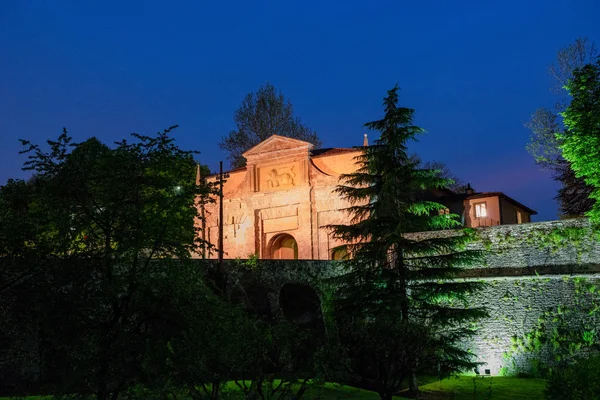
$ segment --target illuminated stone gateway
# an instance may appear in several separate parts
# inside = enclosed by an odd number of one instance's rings
[[[344,222],[345,215],[341,210],[349,205],[333,193],[341,174],[355,171],[354,157],[360,154],[360,149],[330,149],[314,150],[311,143],[276,135],[274,135],[243,154],[248,163],[245,167],[228,172],[228,177],[224,185],[224,216],[223,220],[224,252],[226,258],[247,257],[254,254],[261,259],[308,259],[331,260],[333,248],[339,245],[323,227],[328,224]],[[206,223],[205,239],[218,244],[219,221],[218,202],[205,207]],[[216,258],[217,254],[213,252],[208,258]],[[214,175],[208,179],[215,181]]]
[[[335,148],[314,150],[311,143],[276,135],[274,135],[242,154],[247,160],[247,166],[229,172],[223,188],[224,203],[223,230],[224,242],[223,249],[225,258],[246,258],[252,255],[262,259],[284,259],[327,260],[344,258],[345,254],[335,253],[334,249],[343,243],[335,239],[325,227],[330,224],[348,223],[348,216],[343,210],[350,205],[335,192],[340,175],[355,172],[357,167],[355,158],[362,153],[360,148]],[[444,191],[430,194],[449,208],[445,211],[460,215],[466,226],[476,227],[529,222],[534,211],[500,192],[476,193],[470,188],[463,193]],[[219,242],[218,202],[205,205],[206,225],[203,238],[215,244]],[[207,258],[217,258],[217,253],[213,251]],[[217,176],[212,176],[207,179],[214,182]]]
[[[485,262],[466,271],[462,279],[484,280],[489,284],[485,291],[472,298],[473,305],[488,307],[490,317],[480,323],[476,338],[464,345],[477,355],[478,360],[485,363],[478,372],[494,375],[504,372],[522,372],[531,368],[531,356],[522,351],[528,338],[547,320],[554,318],[560,313],[573,320],[572,329],[579,329],[581,320],[586,320],[593,326],[600,326],[597,313],[590,314],[584,303],[596,302],[600,306],[600,247],[586,220],[568,220],[516,225],[507,225],[478,229],[480,240],[472,244],[473,248],[487,251]],[[227,260],[232,291],[251,308],[265,312],[274,317],[288,318],[302,324],[320,325],[320,305],[313,299],[321,297],[326,287],[321,285],[322,279],[342,273],[341,264],[335,261],[315,260],[285,260],[294,250],[284,244],[289,237],[273,235],[274,243],[281,243],[280,260],[259,260],[257,267],[249,270],[240,266],[243,261]],[[452,234],[452,231],[417,234],[422,236]],[[569,239],[556,234],[562,231],[571,233]],[[568,315],[564,312],[568,309],[575,311]],[[300,299],[295,306],[294,298]],[[214,261],[197,261],[201,263]]]

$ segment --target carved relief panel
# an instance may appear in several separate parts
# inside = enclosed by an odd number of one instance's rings
[[[284,164],[262,167],[258,168],[258,191],[263,192],[269,192],[287,189],[298,185],[300,181],[298,163],[287,163],[289,164]]]

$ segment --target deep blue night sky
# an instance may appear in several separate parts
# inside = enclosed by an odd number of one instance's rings
[[[245,95],[268,81],[282,91],[304,123],[318,132],[326,147],[348,147],[362,144],[363,123],[381,117],[381,99],[396,82],[400,83],[402,105],[416,109],[416,123],[429,131],[410,149],[426,160],[439,160],[479,191],[502,191],[539,212],[535,220],[555,219],[558,210],[554,198],[557,187],[547,172],[540,172],[525,149],[529,134],[522,124],[536,108],[554,104],[547,67],[554,61],[556,52],[582,35],[600,45],[600,0],[434,1],[422,2],[390,1],[299,2],[279,1],[202,2],[198,1],[41,1],[0,0],[0,185],[11,177],[28,177],[20,168],[26,157],[19,155],[19,137],[39,142],[59,136],[64,125],[77,142],[94,135],[107,143],[126,137],[130,132],[153,133],[176,123],[181,127],[174,134],[182,148],[200,150],[199,160],[215,170],[225,155],[218,147],[219,138],[234,128],[233,114]]]

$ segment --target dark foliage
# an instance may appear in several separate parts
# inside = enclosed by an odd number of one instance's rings
[[[587,400],[600,398],[600,355],[595,355],[588,358],[575,360],[571,365],[563,368],[558,368],[553,371],[547,381],[546,392],[548,400]]]
[[[582,216],[587,212],[591,210],[595,200],[589,198],[593,188],[585,183],[584,178],[576,176],[568,161],[561,159],[556,165],[554,173],[554,178],[562,184],[555,199],[557,199],[559,203],[561,214],[565,217],[578,217]]]
[[[192,253],[208,245],[200,240],[195,225],[197,196],[209,192],[207,187],[195,185],[196,166],[192,153],[180,150],[173,142],[169,129],[153,137],[134,134],[131,142],[123,140],[112,149],[95,138],[74,145],[65,131],[56,141],[48,141],[49,151],[24,140],[29,158],[25,166],[37,173],[29,182],[11,181],[0,189],[0,226],[2,261],[0,275],[3,325],[12,326],[6,337],[9,345],[0,350],[1,369],[13,367],[48,391],[93,393],[102,400],[112,397],[144,377],[143,359],[146,347],[163,343],[182,329],[182,315],[176,311],[191,285],[201,292],[202,278],[187,265]],[[172,293],[182,293],[180,299]]]
[[[283,94],[277,92],[273,85],[267,83],[256,92],[248,94],[243,101],[239,109],[235,112],[234,119],[237,127],[221,140],[220,147],[227,152],[232,167],[237,168],[245,165],[245,160],[242,154],[251,148],[274,134],[294,138],[312,143],[317,148],[321,146],[321,142],[316,133],[301,123],[300,118],[294,115],[292,104],[284,98]]]
[[[340,285],[335,304],[341,340],[348,349],[353,372],[384,398],[390,398],[408,378],[412,389],[416,391],[415,372],[435,370],[445,374],[474,366],[469,352],[459,346],[459,342],[473,333],[469,324],[486,314],[483,309],[467,307],[467,295],[482,288],[481,284],[474,282],[457,282],[451,279],[465,266],[477,260],[481,254],[465,249],[464,245],[470,240],[469,231],[457,231],[441,237],[411,236],[413,232],[458,228],[457,216],[440,213],[446,207],[434,202],[420,200],[424,191],[446,188],[450,181],[435,170],[418,168],[418,162],[407,155],[407,143],[424,130],[412,124],[413,110],[398,106],[398,88],[394,87],[384,100],[384,119],[365,124],[382,135],[357,158],[360,167],[356,173],[342,176],[343,184],[336,190],[353,205],[346,210],[350,216],[350,224],[330,226],[334,235],[347,243],[352,259],[347,262],[350,272],[336,282]]]

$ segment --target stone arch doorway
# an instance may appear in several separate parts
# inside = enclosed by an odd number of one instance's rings
[[[282,313],[285,319],[297,327],[304,334],[295,337],[299,340],[291,350],[292,362],[293,366],[298,370],[302,370],[310,365],[311,360],[319,346],[324,341],[325,329],[322,314],[320,299],[316,291],[310,285],[299,283],[285,283],[280,290],[279,299],[279,305]]]
[[[292,235],[286,234],[281,234],[274,237],[271,242],[270,251],[270,259],[298,259],[298,246],[296,241]]]
[[[271,304],[266,289],[260,283],[253,280],[247,280],[244,284],[238,283],[231,290],[229,297],[233,304],[240,306],[250,313],[255,315],[265,320],[272,320],[273,316],[271,308]]]
[[[284,316],[287,320],[295,323],[300,326],[319,330],[323,330],[322,314],[320,300],[315,290],[310,285],[295,283],[285,283],[281,289],[279,299],[280,307]]]

